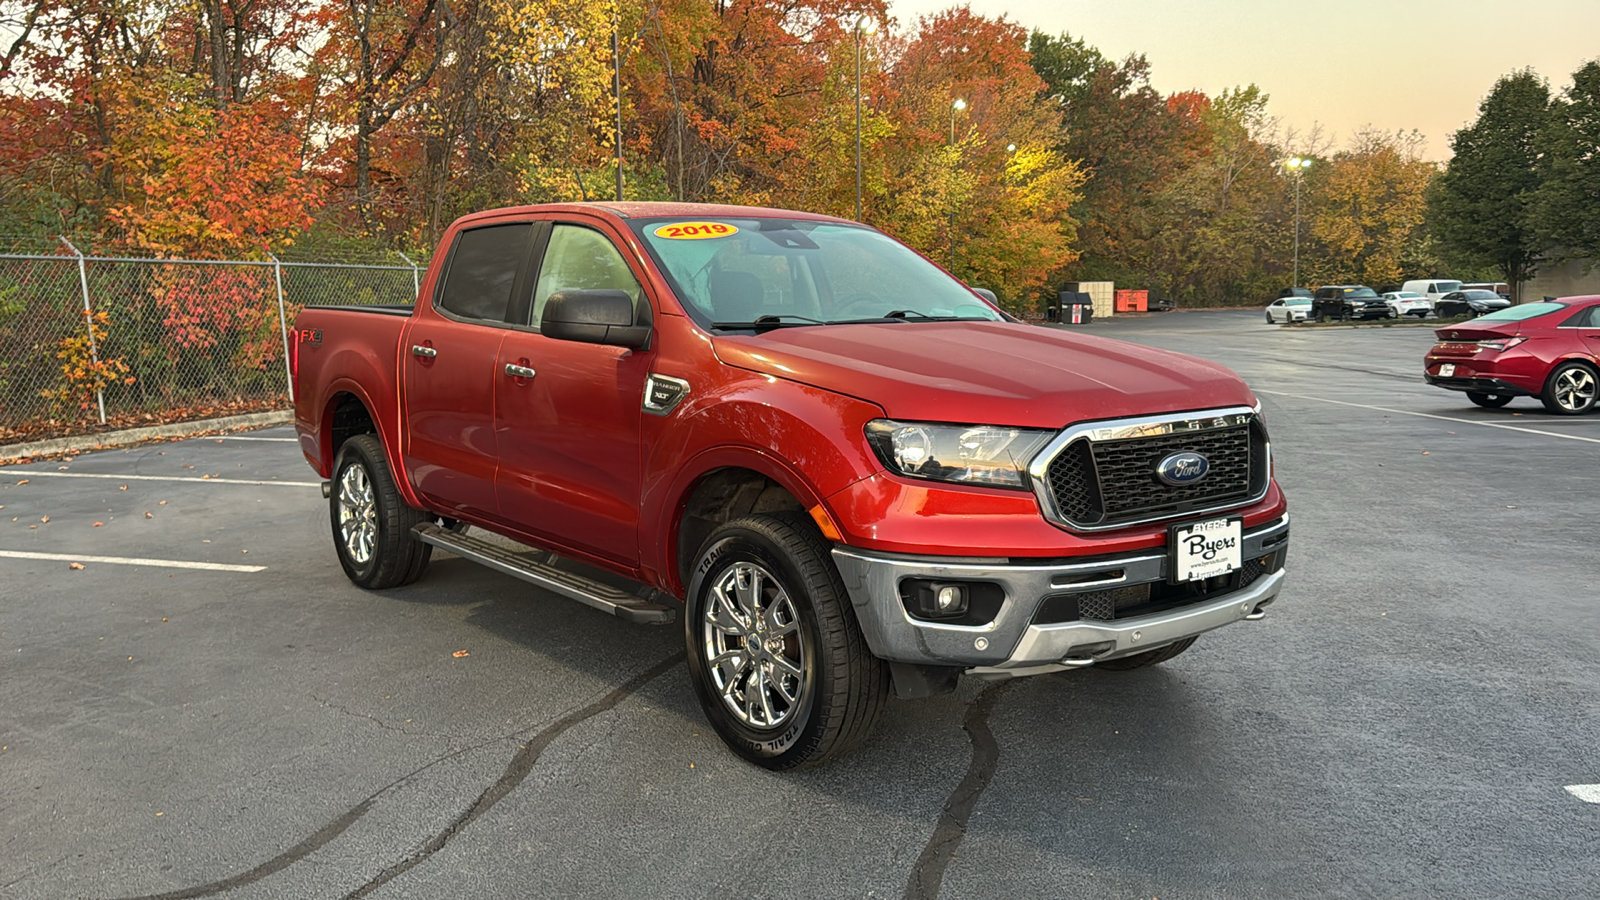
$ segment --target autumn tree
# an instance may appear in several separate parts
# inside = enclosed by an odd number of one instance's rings
[[[1549,117],[1550,93],[1545,81],[1529,68],[1501,78],[1480,105],[1478,119],[1452,136],[1453,157],[1428,198],[1428,214],[1433,232],[1446,251],[1466,263],[1481,262],[1493,265],[1519,298],[1521,283],[1535,274],[1545,248],[1529,217],[1529,208],[1539,183],[1538,139]]]
[[[1434,165],[1420,159],[1421,135],[1415,132],[1395,134],[1367,131],[1356,134],[1348,149],[1318,163],[1308,204],[1311,241],[1318,252],[1306,267],[1314,279],[1330,283],[1362,283],[1377,286],[1399,282],[1405,275],[1404,261],[1409,251],[1413,232],[1420,228],[1426,216],[1426,192],[1436,172]]]

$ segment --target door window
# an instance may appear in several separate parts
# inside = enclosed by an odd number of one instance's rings
[[[438,307],[458,317],[504,323],[518,272],[528,253],[531,228],[529,222],[477,228],[462,232],[456,242],[437,301]]]
[[[565,290],[619,290],[629,295],[633,302],[636,318],[642,296],[641,286],[612,242],[598,231],[577,225],[557,224],[553,228],[533,293],[529,324],[538,327],[550,295]]]

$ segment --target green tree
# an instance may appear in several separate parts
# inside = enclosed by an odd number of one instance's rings
[[[1529,68],[1501,78],[1482,103],[1477,121],[1455,133],[1452,139],[1454,157],[1428,196],[1428,213],[1433,233],[1447,253],[1465,264],[1492,263],[1520,299],[1520,284],[1536,272],[1545,248],[1530,219],[1529,208],[1539,183],[1538,160],[1539,137],[1549,116],[1550,95],[1547,83]]]
[[[1572,86],[1553,102],[1547,126],[1540,136],[1540,183],[1533,200],[1530,222],[1544,248],[1564,258],[1600,259],[1600,62],[1591,61],[1574,73]]]

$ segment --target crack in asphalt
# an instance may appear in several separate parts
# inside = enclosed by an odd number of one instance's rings
[[[657,677],[686,661],[686,653],[680,652],[647,670],[593,703],[569,713],[531,738],[510,761],[501,777],[478,797],[458,818],[435,835],[417,852],[388,868],[360,887],[346,895],[346,900],[363,897],[429,858],[475,820],[485,814],[519,785],[531,772],[545,749],[571,727],[610,709]]]
[[[531,737],[509,762],[504,773],[463,814],[433,838],[419,852],[390,867],[347,896],[351,898],[363,896],[424,861],[472,821],[488,811],[527,777],[545,748],[568,729],[597,714],[609,710],[650,681],[684,662],[687,654],[680,652],[653,666],[596,701],[563,716]],[[447,753],[379,788],[354,807],[296,845],[256,867],[226,879],[169,892],[125,898],[129,900],[187,900],[219,894],[260,881],[283,870],[327,845],[362,818],[380,797],[435,766],[490,745],[514,738],[517,731]]]
[[[314,693],[307,694],[322,706],[344,715],[365,720],[370,722],[385,730],[409,736],[423,736],[450,739],[450,735],[438,732],[429,731],[425,729],[412,731],[387,722],[372,715],[355,711],[332,701],[319,696]]]
[[[989,715],[996,701],[1013,682],[1007,681],[983,689],[968,710],[963,724],[974,750],[967,773],[947,799],[936,828],[912,869],[904,895],[905,900],[936,900],[940,891],[945,871],[964,838],[972,811],[994,776],[999,756],[998,744],[988,724]]]

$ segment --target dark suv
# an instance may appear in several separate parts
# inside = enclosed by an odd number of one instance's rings
[[[1311,316],[1315,321],[1387,318],[1396,315],[1372,288],[1362,285],[1330,285],[1318,288],[1313,297]]]

